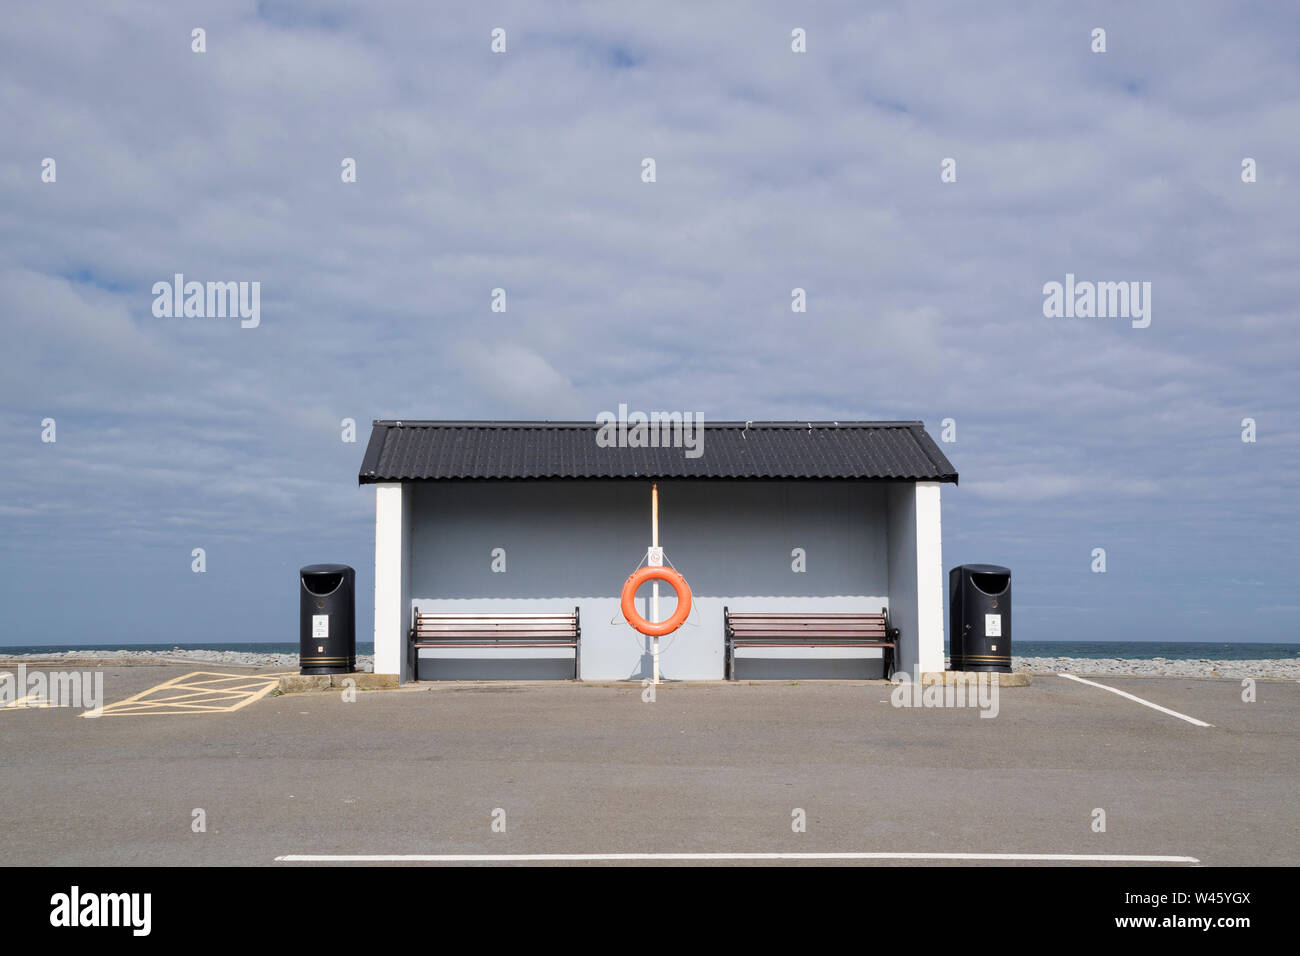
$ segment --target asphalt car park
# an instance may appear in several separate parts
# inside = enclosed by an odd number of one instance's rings
[[[106,712],[92,720],[73,707],[21,708],[0,711],[0,824],[8,864],[189,865],[369,862],[584,862],[623,853],[629,862],[683,862],[673,854],[705,854],[716,862],[949,863],[1247,865],[1300,863],[1300,840],[1295,825],[1300,683],[1259,680],[1248,702],[1240,680],[1088,677],[1092,681],[1202,722],[1203,727],[1108,690],[1055,675],[1036,675],[1031,686],[1000,689],[996,717],[983,717],[979,707],[895,707],[897,687],[874,681],[663,683],[652,696],[643,685],[560,682],[414,684],[398,690],[278,695],[268,687],[284,669],[175,666],[105,668]],[[165,705],[114,707],[132,699]],[[258,697],[231,708],[235,693]]]

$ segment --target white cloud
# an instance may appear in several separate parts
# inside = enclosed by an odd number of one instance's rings
[[[800,12],[810,52],[789,53],[789,9],[771,2],[650,17],[621,6],[508,7],[510,53],[492,57],[482,14],[472,7],[282,3],[207,7],[208,54],[189,53],[189,20],[134,5],[88,9],[72,30],[57,5],[0,10],[0,99],[9,132],[0,148],[0,279],[3,533],[111,547],[158,533],[161,515],[292,550],[314,507],[349,516],[366,508],[353,483],[371,417],[588,417],[613,405],[700,410],[712,419],[891,417],[958,420],[960,442],[946,447],[964,479],[945,499],[947,530],[1018,542],[1011,556],[1046,568],[1114,512],[1140,537],[1177,549],[1213,526],[1221,559],[1253,563],[1260,545],[1297,520],[1296,243],[1300,86],[1289,13],[1259,9],[1242,16],[1210,2],[1108,9],[1112,53],[1087,53],[1089,20],[1033,5],[1008,18],[962,4],[835,5]],[[1111,320],[1045,320],[1040,287],[1069,271],[1083,278],[1152,280],[1156,313],[1145,331]],[[262,281],[262,327],[151,317],[149,287],[178,271],[194,278]],[[49,414],[60,420],[59,446],[38,447],[36,423]],[[1248,414],[1260,421],[1260,443],[1243,447],[1236,424]],[[1259,183],[1239,182],[1243,155],[1259,159]],[[340,418],[358,420],[358,445],[339,442]],[[957,158],[958,183],[939,183],[939,160]],[[342,157],[357,158],[359,182],[339,183]],[[508,289],[509,312],[489,312],[490,289]],[[38,181],[43,156],[57,157],[58,183]],[[660,182],[640,183],[640,160],[656,157]],[[790,313],[790,288],[807,289],[809,312]],[[1277,567],[1262,573],[1277,596],[1291,585]],[[1048,540],[1036,534],[1046,512],[1063,522]]]

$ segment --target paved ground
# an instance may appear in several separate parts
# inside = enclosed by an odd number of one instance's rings
[[[894,708],[883,682],[821,682],[661,686],[656,703],[642,703],[642,687],[563,684],[429,685],[389,692],[362,692],[350,703],[336,693],[260,697],[239,707],[170,715],[132,705],[94,720],[69,709],[0,710],[0,838],[8,865],[267,864],[291,854],[482,854],[653,852],[936,852],[1190,855],[1206,864],[1300,864],[1297,785],[1300,769],[1300,682],[1258,682],[1256,703],[1242,703],[1239,680],[1108,678],[1098,681],[1213,725],[1203,728],[1106,691],[1057,677],[1035,677],[1033,687],[1002,690],[996,719],[981,718],[977,709]],[[157,700],[177,693],[139,694],[159,685],[202,688],[192,666],[105,668],[106,700]],[[258,681],[217,681],[214,686],[255,694]],[[806,810],[807,833],[791,832],[792,809]],[[205,810],[207,833],[191,832],[194,809]],[[1106,812],[1106,833],[1091,831],[1095,807]],[[212,668],[218,674],[267,675],[255,668]],[[505,810],[506,833],[491,830],[495,809]]]

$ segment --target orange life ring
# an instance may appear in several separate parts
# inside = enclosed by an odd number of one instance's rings
[[[629,576],[623,587],[621,597],[621,610],[626,621],[636,630],[648,636],[664,636],[677,630],[685,621],[690,613],[692,602],[691,591],[683,576],[672,568],[660,566],[647,566],[639,569]],[[636,593],[641,584],[651,580],[660,580],[670,584],[677,596],[677,606],[673,614],[665,622],[655,623],[648,622],[638,614],[634,605]]]

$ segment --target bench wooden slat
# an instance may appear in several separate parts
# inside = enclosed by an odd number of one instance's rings
[[[507,618],[500,618],[496,620],[445,620],[422,618],[419,627],[573,627],[573,618],[539,618],[532,620],[511,620]]]
[[[884,620],[884,614],[760,614],[746,613],[728,615],[733,620]]]
[[[552,618],[571,620],[575,617],[574,612],[496,612],[492,613],[474,612],[426,612],[417,612],[420,618],[435,619],[465,620],[482,619],[519,619]]]
[[[884,614],[732,614],[728,616],[732,623],[741,623],[747,620],[790,620],[790,622],[825,622],[832,623],[838,620],[866,620],[866,622],[882,621],[886,618]]]
[[[873,622],[867,621],[787,621],[764,620],[760,621],[731,621],[731,630],[774,629],[784,629],[796,631],[810,631],[823,630],[832,631],[850,629],[884,629],[886,625],[880,621]]]
[[[890,648],[894,646],[893,642],[823,642],[819,641],[791,643],[779,642],[747,641],[732,641],[732,647],[813,648],[833,647],[846,648],[875,647]]]
[[[563,640],[573,643],[575,639],[571,632],[541,635],[504,633],[488,636],[451,634],[447,635],[416,635],[415,639],[417,643],[428,643],[432,644],[445,642],[451,640],[457,640],[467,643],[479,642],[488,643],[495,641],[513,641],[517,643]]]
[[[829,644],[834,643],[865,642],[890,642],[889,637],[884,634],[862,635],[789,634],[790,633],[750,635],[741,633],[731,633],[730,638],[734,641],[762,641],[766,642],[781,641],[796,643],[811,641],[816,641]]]
[[[880,631],[827,631],[820,628],[815,631],[744,631],[738,629],[732,632],[732,637],[773,637],[777,639],[784,637],[794,640],[824,640],[833,641],[840,640],[844,641],[861,640],[885,640],[885,633],[882,627]]]
[[[778,634],[788,633],[793,634],[837,634],[850,635],[864,633],[884,633],[886,629],[884,625],[820,624],[805,627],[786,625],[764,624],[755,624],[737,625],[733,624],[731,628],[732,632],[738,634],[742,633],[751,634],[770,632]]]
[[[729,618],[733,624],[757,623],[788,623],[812,626],[841,623],[870,624],[883,624],[885,619],[878,615],[864,616],[856,615],[840,617],[810,617],[777,615],[745,616],[736,615]]]
[[[497,641],[511,641],[517,643],[523,643],[549,641],[566,641],[572,643],[575,639],[572,632],[554,634],[540,635],[512,634],[508,633],[490,636],[472,635],[443,635],[437,636],[419,635],[415,637],[416,642],[432,644],[449,641],[459,641],[463,643],[491,643]]]
[[[789,625],[813,627],[820,627],[844,625],[859,626],[884,626],[885,620],[881,618],[863,618],[857,617],[834,619],[805,619],[767,617],[747,619],[739,618],[731,620],[732,626],[759,625]]]
[[[462,624],[420,622],[416,630],[431,632],[480,632],[487,633],[504,628],[525,632],[553,631],[564,630],[573,631],[573,622],[551,622],[519,623],[502,621],[488,624],[482,623]]]
[[[578,641],[512,641],[502,641],[498,643],[488,644],[483,641],[475,641],[471,644],[460,644],[453,641],[416,641],[415,648],[557,648],[576,648]]]
[[[431,633],[489,633],[507,628],[512,631],[534,632],[539,631],[573,631],[573,621],[563,622],[537,622],[531,623],[502,620],[489,624],[461,624],[431,623],[422,621],[416,628],[417,631],[427,631]]]
[[[515,626],[504,624],[488,627],[481,626],[467,627],[454,627],[432,626],[423,625],[416,629],[418,633],[439,634],[454,634],[461,633],[489,635],[505,630],[525,634],[543,635],[549,633],[574,633],[574,627],[551,625],[545,626]]]
[[[531,620],[512,620],[508,618],[499,618],[492,620],[478,618],[471,620],[448,620],[444,618],[420,618],[420,627],[498,627],[502,626],[519,627],[573,627],[573,618],[535,618]]]
[[[508,627],[523,631],[532,628],[567,628],[572,632],[578,625],[572,614],[548,619],[519,620],[503,617],[491,619],[455,620],[448,620],[444,618],[436,618],[429,614],[420,614],[415,626],[421,630],[428,628],[443,628],[443,630],[462,631],[472,628]]]
[[[851,636],[857,634],[884,634],[886,629],[883,625],[877,626],[843,625],[819,625],[807,627],[784,626],[763,624],[761,625],[733,625],[730,630],[735,634],[748,634],[771,633],[775,634],[810,635],[822,634]]]

